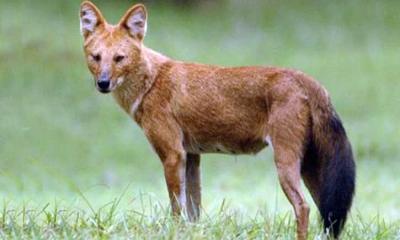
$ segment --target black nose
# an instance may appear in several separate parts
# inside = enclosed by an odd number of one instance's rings
[[[99,88],[99,89],[104,90],[108,90],[110,85],[110,81],[108,80],[99,80],[97,83],[97,84]]]

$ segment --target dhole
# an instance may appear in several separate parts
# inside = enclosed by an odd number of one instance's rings
[[[330,101],[327,91],[318,83],[308,76],[298,71],[272,67],[222,67],[176,61],[152,50],[144,46],[143,42],[147,27],[147,11],[143,5],[138,4],[129,9],[116,26],[108,24],[96,6],[87,0],[81,4],[80,15],[81,31],[84,38],[84,50],[89,70],[93,74],[97,89],[103,93],[111,92],[117,102],[140,126],[162,162],[173,213],[178,216],[183,210],[193,221],[199,217],[201,200],[200,185],[200,153],[255,154],[268,145],[272,147],[281,187],[294,209],[297,222],[297,239],[305,239],[307,235],[309,208],[301,188],[301,177],[309,190],[322,216],[324,226],[334,238],[339,236],[352,202],[355,186],[355,167],[351,147],[341,122]]]

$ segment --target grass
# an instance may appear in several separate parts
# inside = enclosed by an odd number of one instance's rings
[[[145,207],[138,211],[130,209],[121,209],[119,205],[121,199],[116,199],[95,210],[89,205],[89,210],[77,208],[62,209],[56,204],[52,207],[47,204],[40,208],[32,210],[23,205],[21,209],[12,208],[8,210],[8,204],[3,207],[0,236],[4,238],[55,239],[59,238],[78,239],[98,238],[103,239],[123,238],[134,239],[264,239],[292,239],[295,234],[295,226],[294,221],[290,214],[278,215],[260,211],[254,216],[246,216],[225,206],[223,202],[219,208],[214,210],[211,215],[204,212],[201,220],[196,223],[191,223],[184,217],[180,219],[173,219],[170,215],[168,209],[164,208],[162,204],[153,202],[150,198],[142,195],[140,201],[148,201],[152,208]],[[398,239],[400,233],[397,224],[389,223],[379,217],[369,219],[367,223],[363,218],[356,214],[354,218],[350,219],[347,227],[342,236],[346,239]],[[314,219],[310,224],[309,239],[326,239],[319,222]]]
[[[161,165],[140,130],[116,105],[111,97],[97,94],[84,62],[77,13],[79,1],[0,1],[0,198],[4,205],[0,211],[0,235],[4,238],[159,238],[165,239],[240,238],[293,239],[294,225],[291,208],[279,187],[270,151],[266,150],[256,156],[238,156],[206,155],[202,157],[204,207],[202,220],[197,224],[175,222],[168,217],[168,202]],[[160,3],[150,5],[149,29],[145,44],[176,59],[226,65],[276,65],[300,69],[315,77],[326,86],[349,134],[357,160],[357,191],[353,209],[344,234],[344,239],[400,239],[400,200],[398,193],[400,182],[398,175],[400,151],[398,147],[400,110],[398,71],[400,51],[398,44],[400,37],[398,10],[400,5],[397,1],[252,1],[225,0],[218,4],[210,1],[194,9],[179,9]],[[97,1],[104,14],[115,23],[131,3],[127,1]],[[322,239],[316,210],[307,194],[312,207],[311,239]]]

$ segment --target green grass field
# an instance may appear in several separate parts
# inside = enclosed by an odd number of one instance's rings
[[[293,239],[295,228],[292,210],[279,186],[272,158],[272,152],[268,149],[255,156],[204,155],[202,159],[203,199],[203,215],[199,223],[175,222],[169,217],[167,193],[160,163],[141,131],[117,106],[112,97],[98,94],[84,62],[78,17],[79,1],[24,0],[10,1],[0,0],[0,206],[0,238],[43,239],[68,238],[209,239]],[[351,214],[342,239],[400,239],[400,146],[400,95],[399,67],[400,63],[400,1],[353,0],[349,1],[254,1],[222,0],[219,4],[209,1],[192,9],[175,8],[161,2],[149,5],[149,25],[146,45],[176,59],[231,66],[246,65],[274,65],[300,69],[313,76],[326,86],[347,130],[357,161],[357,190]],[[117,22],[124,12],[134,2],[122,1],[96,1],[110,22]],[[315,207],[307,193],[312,208],[310,234],[310,239],[324,239]]]

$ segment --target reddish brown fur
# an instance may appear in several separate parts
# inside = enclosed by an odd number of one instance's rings
[[[329,98],[327,93],[317,82],[297,71],[279,68],[257,67],[241,67],[231,68],[181,62],[170,59],[145,47],[142,42],[145,32],[134,36],[126,26],[126,20],[138,13],[148,16],[143,5],[137,5],[129,10],[117,26],[108,25],[98,10],[91,2],[84,2],[81,9],[93,9],[99,18],[99,22],[93,32],[84,32],[85,41],[84,48],[90,70],[97,80],[103,68],[109,68],[112,74],[110,78],[114,97],[119,104],[141,127],[163,163],[165,176],[171,201],[173,212],[179,215],[181,208],[186,208],[190,219],[198,219],[201,198],[200,191],[200,153],[219,152],[235,154],[250,154],[257,153],[267,145],[267,135],[271,140],[275,155],[275,160],[281,185],[290,202],[294,207],[297,220],[298,239],[305,239],[307,232],[309,208],[304,198],[300,184],[300,171],[303,154],[310,132],[312,106],[317,100],[321,106],[329,107]],[[112,60],[119,54],[126,56],[123,63],[117,63]],[[94,54],[101,54],[102,60],[98,63],[92,59]],[[122,77],[123,81],[118,84],[117,80]]]

